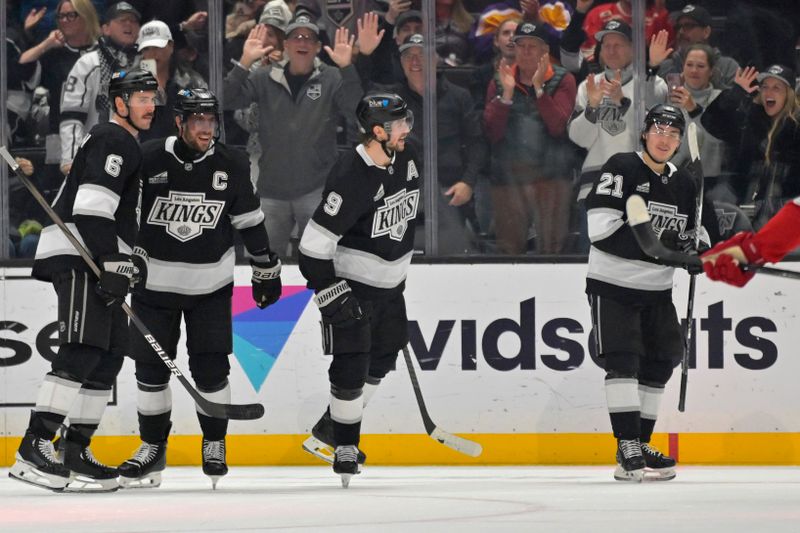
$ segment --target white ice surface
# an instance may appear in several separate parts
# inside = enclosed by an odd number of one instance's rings
[[[800,532],[800,468],[756,467],[680,467],[676,480],[636,485],[612,481],[612,466],[593,467],[367,467],[362,475],[354,477],[348,490],[342,489],[337,476],[325,467],[233,467],[214,492],[198,467],[168,467],[161,488],[120,491],[108,494],[56,494],[8,479],[6,469],[0,469],[0,530],[4,532],[198,532],[247,531],[420,532],[437,531],[460,532],[649,532]]]

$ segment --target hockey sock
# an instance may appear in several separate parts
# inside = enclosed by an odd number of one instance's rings
[[[368,376],[365,384],[362,390],[363,404],[365,408],[375,393],[382,379]]]
[[[78,396],[81,389],[81,383],[67,377],[51,373],[46,374],[39,391],[36,403],[35,412],[32,416],[29,428],[36,435],[51,441]]]
[[[638,391],[640,400],[641,410],[641,417],[640,438],[641,442],[649,442],[653,433],[654,427],[658,414],[659,408],[664,391],[664,385],[639,383]]]
[[[342,389],[332,385],[331,387],[330,408],[331,418],[333,422],[334,438],[337,445],[358,445],[360,438],[360,428],[364,404],[363,389]]]
[[[223,440],[227,434],[228,420],[224,419],[209,417],[198,405],[196,407],[198,418],[204,438],[212,441]],[[227,404],[231,402],[231,389],[227,379],[217,386],[208,389],[202,388],[198,385],[198,390],[203,397],[213,402]]]
[[[89,441],[98,428],[111,393],[111,388],[94,388],[89,385],[84,385],[80,390],[76,400],[69,414],[69,427],[66,434],[66,439],[79,443],[84,446],[88,446]]]
[[[153,443],[161,442],[167,439],[169,429],[172,404],[171,390],[168,383],[153,385],[137,382],[137,407],[140,436],[144,442]]]
[[[618,439],[635,439],[640,437],[640,403],[638,391],[638,380],[634,377],[624,377],[610,373],[605,380],[605,388],[607,404],[614,436]]]

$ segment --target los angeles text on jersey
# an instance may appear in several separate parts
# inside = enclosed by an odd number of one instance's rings
[[[419,196],[419,190],[414,190],[409,192],[404,188],[391,196],[384,198],[384,204],[376,210],[373,219],[372,238],[388,235],[393,240],[401,242],[408,226],[408,221],[416,218]]]
[[[651,201],[648,201],[648,211],[651,217],[651,222],[654,229],[659,230],[674,230],[680,233],[685,233],[687,226],[687,215],[679,214],[676,206],[674,205]]]
[[[192,193],[176,191],[170,191],[168,198],[161,196],[157,197],[150,211],[147,221],[148,223],[165,227],[167,234],[182,242],[186,242],[201,235],[205,229],[214,229],[219,221],[225,205],[224,201],[206,199],[206,193]]]

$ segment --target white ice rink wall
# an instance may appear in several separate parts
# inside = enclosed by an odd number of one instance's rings
[[[424,432],[402,356],[365,413],[362,445],[374,464],[546,464],[607,463],[613,461],[613,446],[604,402],[603,375],[589,346],[590,314],[584,291],[585,264],[488,264],[480,265],[412,265],[406,293],[412,347],[417,358],[421,386],[433,418],[443,428],[483,443],[484,455],[474,460],[434,443]],[[678,370],[668,386],[656,430],[656,443],[676,454],[683,463],[756,464],[800,464],[800,321],[797,316],[800,298],[796,282],[760,275],[742,290],[699,279],[695,308],[697,324],[695,368],[691,369],[686,413],[677,412]],[[310,464],[299,445],[324,409],[328,399],[327,358],[320,354],[319,315],[296,267],[284,267],[282,301],[265,311],[257,310],[250,297],[249,268],[237,267],[233,309],[235,353],[231,357],[234,402],[263,402],[267,413],[261,420],[230,423],[229,461],[240,464]],[[29,279],[25,269],[4,269],[0,298],[0,466],[10,465],[53,350],[57,333],[55,295],[50,285]],[[133,362],[127,359],[94,445],[97,455],[108,461],[123,460],[138,445]],[[173,434],[169,449],[171,465],[199,463],[199,428],[189,396],[174,382]],[[675,290],[678,315],[685,316],[688,275],[677,273]],[[188,374],[185,348],[181,344],[177,363]]]

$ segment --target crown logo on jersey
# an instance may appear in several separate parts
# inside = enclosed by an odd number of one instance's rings
[[[374,238],[386,235],[391,239],[397,241],[402,241],[408,227],[408,222],[416,217],[419,197],[419,190],[408,192],[404,188],[402,190],[384,199],[384,205],[377,209],[373,217],[373,226],[371,236]]]
[[[159,196],[154,203],[148,216],[147,223],[164,227],[169,235],[181,242],[186,242],[201,235],[205,229],[211,229],[215,228],[221,217],[225,205],[225,201],[207,200],[205,193],[188,193],[176,191],[170,191],[168,198]]]

